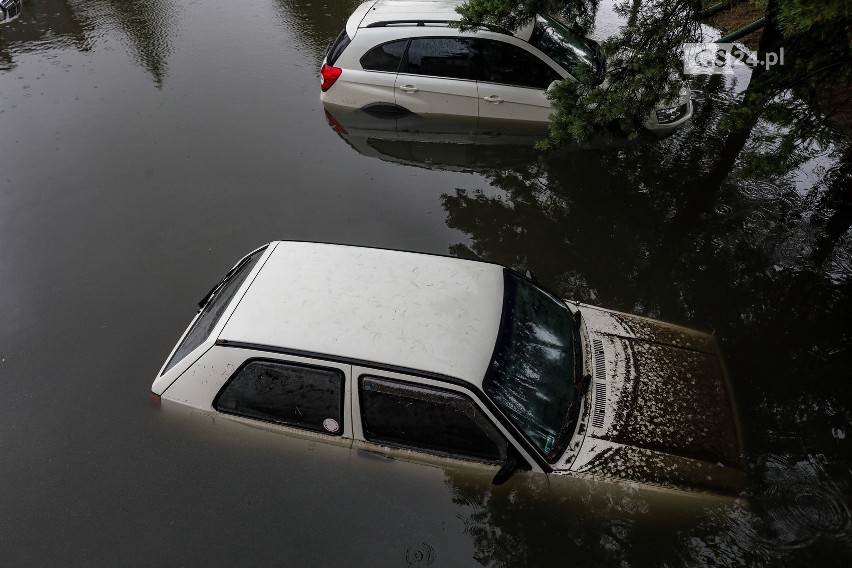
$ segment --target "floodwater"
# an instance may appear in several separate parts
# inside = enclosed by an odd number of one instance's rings
[[[0,424],[0,564],[5,566],[198,565],[315,566],[550,566],[847,565],[852,557],[852,370],[852,243],[848,205],[830,173],[838,158],[830,145],[793,165],[779,159],[775,171],[757,173],[743,164],[746,152],[762,151],[759,123],[722,183],[706,182],[727,149],[717,123],[737,89],[715,79],[694,86],[699,99],[693,123],[669,138],[546,153],[489,140],[464,147],[424,135],[384,138],[366,131],[332,129],[319,101],[318,63],[354,5],[353,1],[273,0],[216,3],[193,0],[28,0],[20,20],[0,27]],[[723,503],[571,479],[555,482],[524,474],[495,489],[487,473],[415,465],[160,411],[147,402],[150,382],[195,311],[195,303],[244,253],[274,239],[318,240],[484,258],[535,270],[541,282],[571,298],[712,331],[719,338],[739,401],[752,486],[740,499]],[[615,27],[604,9],[600,30]]]

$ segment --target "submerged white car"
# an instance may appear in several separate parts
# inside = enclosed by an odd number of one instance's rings
[[[600,82],[603,77],[605,62],[597,43],[574,32],[554,18],[541,14],[527,25],[513,32],[490,27],[463,32],[452,24],[461,18],[455,10],[463,1],[423,1],[371,0],[360,5],[348,19],[345,28],[329,48],[321,68],[321,99],[327,108],[355,108],[375,112],[406,114],[457,120],[459,128],[472,132],[540,130],[540,125],[548,123],[553,110],[546,91],[560,80]],[[678,100],[649,111],[645,126],[652,131],[664,134],[677,129],[691,117],[693,113],[689,90],[684,87]]]
[[[745,480],[739,429],[731,390],[715,340],[709,335],[665,323],[563,300],[502,265],[439,256],[342,245],[282,241],[270,243],[243,258],[200,304],[202,308],[180,340],[150,389],[156,397],[214,416],[256,425],[275,424],[276,431],[350,447],[379,450],[408,460],[463,462],[495,470],[495,483],[503,483],[518,467],[549,475],[575,475],[729,494],[742,490]]]

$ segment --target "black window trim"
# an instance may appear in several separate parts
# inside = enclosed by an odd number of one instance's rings
[[[272,424],[295,429],[300,431],[336,437],[342,437],[346,430],[346,373],[339,368],[301,362],[297,362],[284,359],[277,359],[266,357],[250,357],[241,364],[226,381],[217,393],[212,402],[213,409],[217,412],[259,422]],[[339,432],[326,432],[305,428],[289,423],[273,420],[264,419],[218,409],[217,405],[220,398],[229,386],[244,369],[252,363],[269,363],[284,364],[292,366],[334,372],[339,374],[342,380],[340,397],[341,421]]]
[[[473,39],[478,42],[491,41],[515,47],[523,50],[532,56],[538,59],[541,63],[545,65],[559,78],[553,81],[561,81],[570,78],[576,81],[569,72],[567,77],[562,76],[560,72],[552,65],[543,59],[540,55],[547,55],[528,43],[527,46],[535,50],[538,54],[523,47],[498,39],[481,37]],[[520,85],[482,80],[478,80],[477,82],[490,85],[498,85],[546,92],[549,85],[543,89],[536,87],[531,87]],[[557,68],[567,71],[557,64]]]
[[[358,61],[361,66],[363,71],[367,72],[376,73],[398,74],[403,61],[407,55],[409,46],[412,38],[402,38],[383,42],[375,45],[368,50],[360,57]],[[399,42],[404,40],[406,43],[402,54],[398,63],[396,71],[384,71],[365,68],[362,61],[364,57],[375,49],[388,44]]]
[[[551,58],[545,53],[530,43],[524,42],[529,49],[526,51],[528,51],[537,57],[544,63],[550,67],[560,76],[560,80],[564,80],[569,79],[576,82],[580,81],[569,71],[563,67],[557,62]],[[560,71],[564,72],[567,75],[563,77]],[[545,58],[553,62],[553,64],[547,62]]]
[[[500,423],[505,431],[509,433],[511,438],[510,443],[519,445],[535,462],[545,473],[551,473],[553,468],[517,428],[485,393],[478,389],[471,389],[468,382],[448,375],[349,357],[332,355],[247,342],[230,341],[225,339],[220,339],[216,341],[216,346],[267,352],[321,360],[372,368],[378,370],[425,378],[458,386],[474,394]],[[492,353],[488,368],[493,365],[494,351]],[[505,314],[501,313],[501,326]]]
[[[470,394],[470,389],[464,389],[464,393],[451,389],[438,387],[427,384],[421,384],[394,377],[386,377],[368,373],[363,373],[358,376],[357,385],[359,413],[364,439],[368,442],[384,446],[406,449],[413,451],[465,461],[484,463],[495,465],[505,461],[512,450],[512,443],[482,410]],[[363,399],[361,395],[364,379],[373,379],[397,384],[402,387],[413,387],[430,390],[437,393],[447,393],[456,395],[470,402],[480,413],[479,419],[470,418],[501,451],[500,461],[496,461],[485,458],[479,458],[435,450],[428,450],[415,446],[381,440],[370,440],[363,428]],[[495,434],[499,439],[499,443],[494,438]],[[505,449],[501,448],[501,444],[505,444]]]
[[[416,39],[450,39],[467,40],[473,42],[475,38],[460,37],[451,35],[449,36],[415,36],[409,37],[406,47],[397,70],[397,75],[405,75],[415,77],[433,78],[452,81],[477,82],[476,78],[470,78],[471,65],[473,58],[469,56],[469,63],[468,67],[469,77],[465,79],[464,78],[448,77],[422,74],[418,73],[411,73],[407,71],[407,60],[408,54],[412,41]],[[402,70],[404,61],[406,65],[406,71]]]
[[[545,55],[532,45],[536,52],[531,51],[515,44],[492,38],[470,38],[451,36],[412,36],[405,39],[407,43],[400,60],[396,72],[365,69],[359,58],[359,63],[364,71],[379,73],[393,73],[399,75],[406,75],[414,77],[420,77],[480,83],[492,85],[498,85],[546,92],[547,88],[531,87],[506,83],[487,81],[476,78],[464,78],[447,77],[414,73],[402,70],[403,62],[407,62],[408,51],[413,39],[464,39],[477,43],[481,41],[492,41],[516,47],[525,51],[545,65],[558,77],[555,81],[561,81],[569,78],[576,81],[569,72],[567,78],[558,71],[563,68],[559,64],[555,67],[543,59],[539,54]],[[362,57],[377,47],[398,41],[400,39],[395,39],[378,44],[366,52]]]

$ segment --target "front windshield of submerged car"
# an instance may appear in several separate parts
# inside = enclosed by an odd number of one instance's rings
[[[579,407],[579,402],[572,404],[579,395],[575,385],[575,358],[578,328],[573,316],[564,302],[506,269],[503,314],[492,364],[483,384],[484,391],[547,459],[552,462],[562,455],[567,447]]]
[[[579,37],[558,21],[547,16],[539,15],[535,17],[534,31],[530,43],[555,61],[579,81],[595,84],[601,81],[603,71],[602,65],[593,48],[585,38]]]

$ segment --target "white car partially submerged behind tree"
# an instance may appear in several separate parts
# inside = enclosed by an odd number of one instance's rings
[[[547,91],[559,81],[581,81],[599,85],[604,79],[606,60],[597,44],[548,15],[539,15],[520,29],[511,31],[485,26],[471,30],[462,30],[454,25],[461,17],[456,11],[463,1],[432,1],[371,0],[360,5],[349,18],[344,29],[329,48],[321,68],[321,101],[334,112],[335,108],[362,109],[373,112],[408,113],[454,121],[471,132],[540,132],[541,126],[549,123],[553,110]],[[688,121],[693,111],[689,90],[684,86],[678,99],[649,110],[644,127],[656,133],[668,134]]]
[[[339,245],[284,241],[271,243],[244,257],[202,301],[200,310],[151,386],[155,396],[209,415],[343,446],[376,450],[405,459],[428,462],[466,463],[495,470],[495,483],[505,482],[518,467],[549,475],[573,475],[735,495],[745,484],[739,428],[730,387],[715,340],[711,336],[678,326],[560,299],[513,270],[497,264],[415,253]]]

